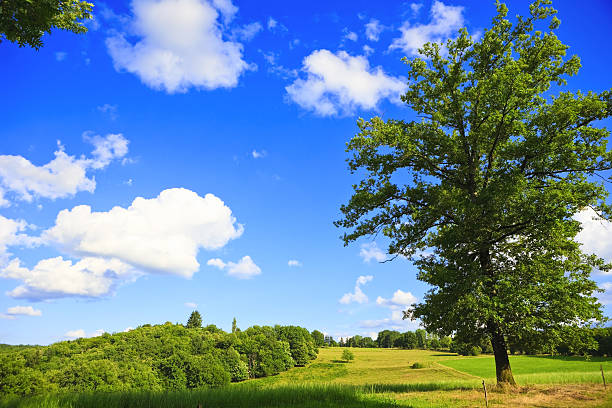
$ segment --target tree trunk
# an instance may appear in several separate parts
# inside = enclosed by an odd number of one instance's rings
[[[489,330],[491,334],[491,341],[494,352],[496,371],[497,385],[516,385],[511,369],[505,339],[497,324],[493,323],[489,325]]]
[[[500,385],[516,385],[511,369],[507,351],[507,347],[504,335],[499,326],[494,320],[490,320],[487,324],[487,328],[491,336],[491,341],[495,359],[497,384]],[[491,264],[490,249],[487,245],[480,248],[480,263],[483,275],[490,277],[493,281],[494,275]],[[496,295],[496,291],[491,282],[490,295],[493,299]]]

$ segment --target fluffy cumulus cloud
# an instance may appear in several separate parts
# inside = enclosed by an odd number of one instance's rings
[[[369,275],[365,276],[359,276],[355,284],[354,291],[353,293],[346,293],[340,298],[339,302],[343,304],[348,304],[353,302],[361,304],[368,302],[368,298],[361,289],[361,286],[365,285],[365,284],[373,279],[373,276]]]
[[[428,42],[443,42],[454,35],[464,24],[463,7],[459,6],[449,6],[440,1],[434,1],[431,8],[431,21],[427,24],[419,24],[413,25],[406,21],[400,28],[401,36],[393,40],[389,48],[401,50],[407,54],[415,56],[419,54],[418,49]],[[419,7],[411,6],[413,12],[418,12]]]
[[[58,142],[58,148],[55,152],[55,158],[45,165],[37,166],[22,156],[6,155],[0,155],[0,205],[9,205],[8,194],[17,199],[30,202],[36,197],[40,197],[54,199],[74,196],[79,191],[94,192],[96,185],[95,179],[87,176],[89,170],[99,170],[109,165],[112,160],[124,157],[128,151],[128,140],[120,134],[110,134],[103,137],[86,133],[83,137],[95,147],[90,157],[77,157],[69,155],[64,151],[64,147]]]
[[[307,77],[297,79],[290,85],[285,88],[289,98],[303,108],[322,116],[345,115],[352,114],[357,108],[368,110],[375,109],[381,100],[388,99],[394,102],[399,101],[399,97],[406,89],[405,80],[385,74],[381,67],[371,68],[366,56],[352,56],[344,51],[340,51],[335,54],[327,50],[323,49],[314,51],[304,59],[302,70]]]
[[[241,43],[224,39],[224,27],[219,21],[221,17],[226,25],[230,22],[237,10],[230,0],[133,0],[132,5],[133,18],[129,24],[129,32],[135,34],[132,39],[125,33],[117,33],[106,40],[107,47],[117,70],[124,70],[138,76],[143,83],[155,89],[163,89],[170,93],[185,92],[192,87],[210,89],[235,87],[241,74],[251,66],[242,58],[243,47]],[[244,35],[254,35],[254,31],[257,27],[253,26],[244,31]]]
[[[379,296],[376,301],[377,305],[388,307],[396,310],[401,309],[405,309],[412,304],[417,302],[417,298],[410,292],[405,292],[399,289],[389,299]]]
[[[599,217],[593,209],[588,208],[574,215],[574,218],[582,224],[582,230],[576,235],[576,240],[582,244],[581,249],[586,252],[595,254],[603,258],[608,262],[612,262],[612,222],[606,220]]]
[[[229,276],[235,277],[239,279],[250,279],[262,273],[260,267],[255,264],[251,257],[247,255],[240,259],[237,263],[231,262],[225,262],[218,258],[210,259],[207,263],[207,265],[216,267],[221,270],[225,270]]]
[[[0,318],[9,319],[14,319],[18,316],[42,316],[42,310],[35,309],[31,306],[15,306],[8,308],[6,314],[0,314]]]
[[[302,263],[300,261],[296,260],[289,260],[288,262],[288,266],[291,267],[301,267],[302,265]]]
[[[18,280],[23,282],[18,286],[6,294],[14,298],[23,298],[35,301],[69,296],[78,297],[99,297],[109,294],[117,282],[134,274],[133,268],[116,259],[105,260],[107,259],[87,257],[75,263],[68,259],[58,256],[58,257],[41,260],[31,269],[22,266],[19,259],[13,259],[0,273],[0,277]]]
[[[117,206],[106,212],[93,212],[88,205],[77,206],[70,210],[63,210],[57,216],[55,225],[43,233],[43,239],[71,255],[96,257],[113,258],[140,270],[165,274],[174,274],[189,278],[200,268],[196,258],[200,248],[209,250],[222,248],[231,240],[239,237],[243,231],[242,225],[238,224],[231,211],[222,200],[212,194],[208,194],[202,197],[190,190],[179,188],[163,190],[157,197],[150,199],[139,197],[127,208]]]
[[[360,250],[359,254],[362,258],[364,262],[370,262],[374,260],[378,262],[382,262],[387,259],[387,255],[379,248],[375,242],[370,243],[366,243],[362,244]]]

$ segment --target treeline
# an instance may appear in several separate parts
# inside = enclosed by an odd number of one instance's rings
[[[409,331],[402,333],[398,331],[384,330],[378,333],[376,340],[356,335],[352,337],[341,338],[337,343],[333,338],[320,333],[322,345],[337,347],[417,349],[446,350],[466,356],[470,355],[493,354],[493,349],[489,338],[483,338],[477,341],[467,341],[456,338],[446,337],[439,337],[422,329],[413,332]],[[540,337],[517,339],[508,338],[506,341],[511,354],[525,354],[532,355],[541,354],[605,356],[612,357],[612,327],[605,328],[585,328],[578,330],[568,330],[561,342],[556,342],[556,346],[551,346]]]
[[[304,365],[316,358],[318,351],[313,338],[307,329],[295,326],[253,326],[241,332],[234,324],[233,333],[227,333],[213,325],[205,327],[188,327],[168,322],[162,325],[145,325],[131,331],[61,342],[46,346],[16,347],[4,347],[0,349],[0,395],[17,395],[21,396],[62,391],[177,390],[221,386],[255,377],[263,377],[277,374],[297,365]]]
[[[409,331],[402,333],[398,331],[388,330],[379,331],[376,340],[366,336],[364,337],[358,335],[347,338],[340,338],[339,342],[334,341],[331,337],[326,338],[327,344],[331,346],[346,347],[371,348],[391,348],[414,349],[430,349],[434,350],[447,349],[451,346],[451,337],[441,337],[428,333],[424,329],[419,329],[415,331]]]

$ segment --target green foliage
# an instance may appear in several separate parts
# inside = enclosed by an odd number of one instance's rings
[[[324,338],[324,334],[321,332],[317,330],[313,330],[311,333],[311,337],[312,337],[316,348],[317,347],[323,347],[325,344]]]
[[[132,390],[180,390],[222,386],[254,377],[274,375],[293,367],[296,363],[292,355],[300,356],[302,365],[317,357],[314,341],[307,330],[296,326],[254,327],[243,332],[227,333],[213,326],[188,328],[170,323],[155,326],[145,325],[128,332],[56,343],[45,347],[0,347],[0,397],[9,395],[22,396],[59,392],[108,392]]]
[[[499,2],[492,24],[477,41],[464,29],[443,48],[438,44],[424,44],[421,58],[407,59],[409,87],[402,99],[423,120],[410,122],[376,117],[358,122],[360,131],[348,144],[350,171],[364,176],[347,205],[341,207],[344,217],[335,224],[348,230],[343,237],[345,245],[361,237],[381,234],[389,238],[388,254],[409,257],[419,269],[418,278],[433,287],[407,315],[421,320],[427,330],[442,336],[456,333],[462,340],[477,342],[488,336],[497,356],[498,382],[513,382],[505,340],[538,342],[544,349],[552,349],[566,335],[602,318],[601,306],[594,295],[599,289],[589,276],[594,267],[605,271],[611,267],[595,255],[583,254],[575,238],[581,227],[574,215],[586,208],[595,208],[603,217],[612,218],[612,208],[606,204],[607,191],[601,182],[602,172],[612,169],[612,154],[606,147],[609,131],[592,123],[612,115],[611,92],[563,92],[552,98],[551,85],[561,86],[581,68],[578,56],[566,57],[567,47],[553,33],[560,24],[548,0],[538,0],[530,6],[530,16],[517,18],[516,24],[506,19],[508,8]]]
[[[196,310],[194,310],[188,319],[186,326],[188,328],[198,328],[202,327],[202,317],[200,313]]]
[[[341,360],[348,362],[349,362],[355,359],[353,352],[347,349],[344,349],[341,356]]]
[[[411,365],[412,370],[413,369],[419,369],[426,368],[426,365],[422,363],[418,362],[416,362]]]
[[[2,39],[17,43],[20,47],[28,46],[38,49],[43,45],[42,36],[46,33],[51,33],[51,30],[56,28],[71,31],[75,33],[86,33],[87,29],[82,21],[92,17],[93,4],[79,0],[3,0],[0,4],[0,43]]]

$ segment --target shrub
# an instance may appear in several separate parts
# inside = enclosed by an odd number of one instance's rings
[[[341,359],[347,362],[354,360],[354,355],[350,350],[346,349],[344,349],[342,354]]]
[[[419,369],[426,368],[425,364],[418,362],[416,362],[412,364],[411,368],[414,369]]]
[[[469,355],[473,356],[477,356],[481,354],[482,350],[481,347],[477,346],[472,346],[469,351]]]

